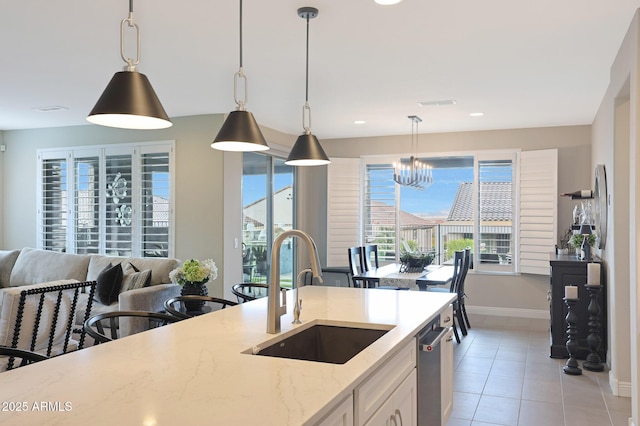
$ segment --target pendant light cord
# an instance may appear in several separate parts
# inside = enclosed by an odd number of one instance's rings
[[[243,1],[239,0],[239,66],[241,70],[243,67],[243,18],[242,20],[243,14]]]
[[[237,106],[237,110],[242,111],[246,110],[246,104],[248,101],[248,92],[247,79],[244,73],[243,68],[243,1],[239,0],[239,70],[234,75],[234,99]],[[238,80],[243,78],[244,82],[244,87],[243,98],[239,100],[238,93]]]
[[[308,103],[309,81],[309,27],[310,27],[309,23],[310,19],[308,14],[307,16],[306,21],[307,22],[306,37],[306,75],[305,80],[306,78],[305,97],[305,103]]]

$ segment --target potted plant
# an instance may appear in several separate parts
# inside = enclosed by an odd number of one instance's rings
[[[182,286],[181,295],[201,295],[205,296],[209,293],[205,284],[210,280],[215,280],[217,277],[217,268],[214,261],[211,259],[201,261],[192,259],[186,261],[180,266],[176,268],[169,273],[169,277],[172,282]],[[185,302],[185,307],[189,310],[198,310],[203,304],[203,302]]]
[[[422,272],[424,268],[432,263],[435,257],[435,252],[424,252],[401,250],[400,260],[401,264],[400,272]]]
[[[572,235],[568,242],[568,245],[574,248],[579,252],[583,242],[585,235],[577,233]],[[596,238],[596,234],[588,234],[587,237],[587,242],[591,247],[595,247]]]

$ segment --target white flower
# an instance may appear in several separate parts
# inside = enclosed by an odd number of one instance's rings
[[[217,278],[217,268],[214,261],[211,259],[200,261],[192,259],[187,261],[186,261],[180,266],[169,273],[169,277],[173,283],[176,283],[182,285],[189,283],[204,283]]]

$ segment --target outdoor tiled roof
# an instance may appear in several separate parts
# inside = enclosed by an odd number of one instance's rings
[[[512,187],[510,182],[482,182],[480,185],[480,190],[483,197],[481,204],[481,215],[485,221],[507,221],[512,220]],[[460,184],[458,191],[448,217],[447,221],[469,221],[473,220],[473,183],[469,182],[465,182]]]
[[[377,225],[395,225],[395,207],[378,201],[371,201],[371,214],[370,223]],[[427,226],[432,224],[432,222],[407,212],[400,210],[400,223],[404,226]]]

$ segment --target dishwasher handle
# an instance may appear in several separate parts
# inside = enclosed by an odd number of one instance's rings
[[[439,345],[441,341],[449,331],[452,327],[438,327],[428,333],[421,338],[418,346],[420,351],[429,352],[433,351]]]

